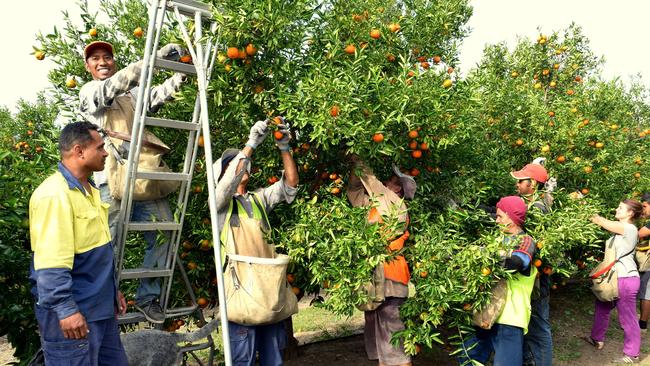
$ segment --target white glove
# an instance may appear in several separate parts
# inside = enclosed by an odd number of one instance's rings
[[[157,57],[172,61],[179,61],[180,57],[185,54],[185,50],[179,45],[174,43],[170,43],[161,48],[157,53]]]
[[[284,136],[280,139],[275,138],[275,142],[280,151],[290,151],[289,142],[291,140],[291,136],[290,125],[282,118],[283,123],[278,125],[278,132]]]
[[[544,166],[546,159],[545,157],[537,157],[539,158],[535,158],[532,162],[532,164],[536,164]]]
[[[267,121],[258,121],[251,127],[248,140],[245,145],[255,149],[264,140],[269,131]]]
[[[547,193],[552,193],[557,186],[557,179],[554,177],[550,177],[552,178],[548,179],[544,186]]]

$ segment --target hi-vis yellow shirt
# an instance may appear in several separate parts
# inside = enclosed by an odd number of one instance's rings
[[[109,204],[102,203],[99,190],[94,186],[89,193],[76,181],[76,185],[66,180],[61,171],[57,171],[43,182],[34,192],[31,197],[29,207],[31,248],[34,253],[34,269],[55,268],[73,269],[75,255],[84,253],[109,243],[111,239],[108,224],[108,212]]]

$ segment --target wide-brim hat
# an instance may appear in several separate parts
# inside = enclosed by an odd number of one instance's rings
[[[84,51],[84,60],[85,60],[91,55],[94,50],[99,49],[104,49],[108,51],[113,55],[114,54],[114,50],[113,45],[109,43],[104,41],[94,41],[85,46]]]
[[[408,175],[402,173],[397,166],[393,163],[392,168],[394,173],[399,179],[403,190],[404,198],[409,199],[413,199],[417,188],[417,184],[414,179],[414,178]]]
[[[213,169],[215,180],[218,181],[221,175],[226,169],[231,161],[241,152],[237,149],[226,149],[222,154],[220,158],[213,164]],[[250,164],[246,168],[248,171],[250,168]]]
[[[511,172],[512,177],[519,180],[524,179],[533,179],[539,183],[545,183],[548,179],[548,174],[546,170],[542,165],[538,164],[528,164],[518,171]]]

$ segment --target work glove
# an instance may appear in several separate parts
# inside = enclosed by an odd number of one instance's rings
[[[269,131],[267,121],[258,121],[251,127],[248,140],[245,145],[254,149],[264,140]]]
[[[290,125],[282,118],[283,123],[278,125],[278,130],[276,133],[276,135],[278,131],[281,135],[282,133],[282,138],[280,139],[275,138],[275,142],[280,151],[290,151],[289,142],[291,140],[291,136]]]
[[[170,43],[161,48],[157,53],[157,58],[162,58],[166,60],[178,62],[181,56],[185,55],[185,50],[179,45],[174,43]]]
[[[535,159],[534,159],[532,163],[532,164],[536,164],[544,166],[546,159],[545,157],[539,157]]]
[[[549,179],[548,180],[545,184],[545,191],[549,193],[552,193],[557,186],[557,179],[554,177],[553,177]]]

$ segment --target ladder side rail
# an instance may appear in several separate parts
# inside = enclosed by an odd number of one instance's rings
[[[160,27],[156,28],[156,23],[161,15],[159,13],[159,1],[153,0],[149,10],[149,21],[139,85],[142,90],[138,94],[136,103],[131,137],[131,141],[135,142],[135,146],[132,144],[129,151],[126,181],[127,185],[124,190],[118,217],[116,235],[118,250],[117,277],[119,282],[120,275],[123,267],[124,249],[128,234],[126,226],[130,219],[132,206],[131,195],[135,182],[134,178],[137,167],[137,159],[139,158],[140,140],[142,133],[140,128],[136,128],[137,124],[141,122],[140,114],[148,109],[143,107],[144,102],[148,104],[148,91],[151,81],[152,68],[155,57],[152,57],[152,50],[156,47],[160,33]]]
[[[198,86],[199,91],[202,132],[204,137],[204,148],[208,188],[208,199],[211,216],[211,221],[213,241],[213,248],[215,259],[215,270],[217,278],[217,289],[219,301],[220,320],[222,327],[222,331],[224,358],[226,366],[232,366],[232,361],[228,325],[226,300],[225,299],[223,272],[221,270],[221,257],[219,233],[217,219],[217,206],[215,190],[215,182],[214,173],[212,167],[212,154],[207,99],[207,88],[206,69],[203,63],[203,51],[201,47],[197,47],[196,54],[192,54],[193,59],[197,60],[199,64],[196,65]],[[188,44],[191,44],[191,39],[184,25],[181,22],[180,27],[183,37]],[[202,29],[199,27],[195,27],[195,39],[200,40],[202,36]],[[195,17],[200,24],[201,13],[197,12]],[[181,17],[179,11],[176,7],[174,10],[177,17]],[[190,52],[195,51],[190,48]]]

